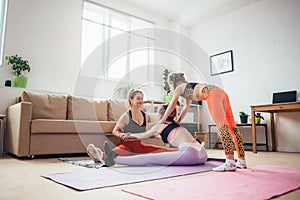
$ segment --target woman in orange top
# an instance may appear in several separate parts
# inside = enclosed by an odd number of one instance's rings
[[[163,123],[165,122],[167,118],[175,107],[180,95],[187,100],[177,121],[179,124],[185,116],[193,100],[198,101],[202,100],[206,100],[210,113],[215,122],[218,129],[219,130],[223,148],[226,156],[226,162],[222,165],[213,169],[213,171],[235,171],[237,167],[240,168],[247,168],[245,159],[244,146],[244,142],[243,137],[235,123],[230,104],[228,96],[225,91],[215,86],[209,84],[199,83],[188,83],[185,78],[183,73],[171,73],[169,76],[169,85],[174,89],[173,93],[173,97],[171,102],[160,122]],[[234,145],[238,155],[239,160],[235,164],[234,158]]]

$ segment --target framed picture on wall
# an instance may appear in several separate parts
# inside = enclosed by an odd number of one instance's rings
[[[211,74],[212,76],[225,73],[230,72],[234,70],[233,65],[233,54],[232,50],[228,50],[230,51],[227,51],[210,56],[210,66]]]

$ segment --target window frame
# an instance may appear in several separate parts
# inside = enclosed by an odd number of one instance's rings
[[[0,67],[3,66],[3,62],[4,54],[3,56],[4,46],[5,31],[6,25],[7,9],[8,0],[1,0],[1,13],[0,30],[0,59],[1,59],[0,63]]]
[[[126,66],[125,73],[120,77],[116,78],[109,75],[109,69],[105,69],[113,63],[109,63],[111,60],[111,42],[104,42],[105,56],[103,60],[103,68],[101,69],[105,72],[102,78],[106,80],[118,81],[123,80],[124,82],[124,77],[129,74],[132,68],[130,58],[131,60],[131,47],[132,47],[130,43],[132,38],[136,36],[140,37],[141,39],[146,38],[145,43],[147,43],[147,48],[144,48],[145,54],[147,56],[147,60],[145,64],[146,66],[150,66],[154,61],[154,55],[150,56],[150,52],[155,42],[154,33],[148,33],[148,35],[139,35],[134,32],[136,28],[138,23],[151,25],[150,29],[151,28],[155,29],[155,23],[151,21],[124,12],[113,8],[108,7],[104,5],[94,2],[87,0],[83,0],[83,12],[84,14],[85,8],[85,3],[101,7],[99,9],[108,10],[109,14],[103,18],[109,17],[109,23],[104,18],[101,23],[94,21],[94,23],[98,23],[98,25],[102,26],[102,31],[105,38],[103,41],[107,40],[112,38],[111,31],[114,30],[118,30],[128,34],[127,49],[125,54],[126,58]],[[115,20],[117,16],[118,17],[124,17],[124,21],[127,22],[127,26],[128,30],[112,26],[111,19]],[[86,21],[93,22],[90,17],[88,20],[84,15],[82,15],[82,25]],[[81,63],[83,64],[85,58],[84,58],[82,54],[81,59]],[[130,77],[126,77],[126,81],[131,81]],[[149,81],[149,72],[147,78]],[[84,46],[82,40],[82,48]],[[150,28],[145,26],[144,28]],[[81,53],[84,51],[81,49]],[[147,71],[151,71],[148,68]],[[84,31],[82,29],[82,34]]]

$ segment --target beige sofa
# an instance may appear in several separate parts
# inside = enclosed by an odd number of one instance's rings
[[[5,136],[5,151],[20,157],[32,157],[36,155],[63,154],[85,153],[87,144],[93,143],[101,148],[105,139],[117,146],[120,140],[111,133],[115,125],[121,114],[127,110],[126,101],[118,100],[92,99],[78,97],[71,95],[45,94],[34,93],[27,91],[23,91],[20,98],[20,102],[8,107],[7,112],[7,128]],[[155,144],[159,145],[163,145],[162,141],[155,139],[148,139],[143,142]],[[155,116],[150,117],[154,121]]]

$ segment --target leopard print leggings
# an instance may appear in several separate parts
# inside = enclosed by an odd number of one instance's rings
[[[231,131],[230,132],[227,125],[223,125],[225,126],[221,126],[219,130],[220,132],[220,136],[222,143],[223,148],[225,153],[225,155],[233,155],[234,153],[234,144],[237,151],[238,155],[239,158],[243,158],[245,157],[244,146],[244,142],[243,137],[238,128],[236,127],[231,129],[233,130]],[[235,140],[237,141],[233,141],[233,137]]]
[[[239,130],[236,126],[233,115],[228,96],[223,90],[217,87],[211,87],[209,88],[204,88],[201,94],[202,96],[202,100],[206,100],[209,111],[211,115],[215,122],[218,129],[219,130],[223,148],[226,155],[234,155],[234,145],[237,152],[239,158],[244,158],[245,154],[244,149],[244,140],[242,135]]]

